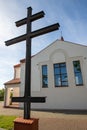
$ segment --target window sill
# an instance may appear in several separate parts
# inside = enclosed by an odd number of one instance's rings
[[[85,86],[82,84],[78,84],[80,85],[75,85],[78,86]]]
[[[68,87],[70,86],[55,86],[55,88],[59,88]]]
[[[49,88],[47,87],[41,87],[44,88]]]

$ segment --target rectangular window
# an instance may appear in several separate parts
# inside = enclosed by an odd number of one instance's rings
[[[73,61],[74,73],[75,78],[75,82],[77,86],[79,85],[83,85],[82,73],[81,72],[80,61],[79,60],[77,61]]]
[[[47,71],[47,65],[42,65],[42,87],[44,88],[48,87],[48,71],[47,73],[48,69]]]
[[[66,67],[66,63],[56,63],[58,64],[54,64],[54,75],[55,87],[61,87],[68,86],[68,80]]]

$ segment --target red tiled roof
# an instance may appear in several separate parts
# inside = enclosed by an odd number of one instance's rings
[[[16,84],[20,84],[20,79],[19,78],[13,79],[3,84],[5,85],[9,85]]]
[[[21,59],[20,61],[21,63],[25,63],[26,59]],[[31,58],[35,56],[34,54],[32,57],[31,55]]]
[[[13,68],[20,67],[20,64],[17,64],[13,66],[15,67]]]
[[[25,59],[23,59],[19,61],[22,63],[25,63]]]

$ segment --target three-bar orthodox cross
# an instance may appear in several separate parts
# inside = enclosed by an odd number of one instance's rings
[[[27,30],[26,34],[23,35],[7,41],[5,41],[6,45],[8,46],[16,43],[19,42],[26,40],[26,57],[25,72],[25,89],[24,96],[22,97],[14,97],[12,98],[12,102],[24,102],[24,119],[29,119],[30,117],[31,102],[32,103],[41,103],[39,102],[43,103],[45,102],[45,98],[47,97],[31,97],[31,38],[33,38],[40,35],[53,31],[59,29],[60,26],[59,23],[54,24],[50,26],[37,30],[32,32],[31,25],[32,22],[41,18],[44,17],[44,12],[42,11],[33,15],[32,14],[32,8],[30,7],[28,8],[27,9],[27,18],[25,18],[16,22],[16,26],[18,27],[22,25],[27,24]]]

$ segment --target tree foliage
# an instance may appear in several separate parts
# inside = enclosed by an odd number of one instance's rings
[[[4,89],[1,89],[0,92],[0,101],[3,100],[4,100]]]

